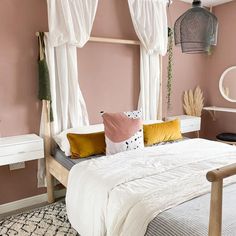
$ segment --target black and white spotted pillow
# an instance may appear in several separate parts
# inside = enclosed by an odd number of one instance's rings
[[[106,151],[106,155],[114,154],[119,152],[137,149],[144,147],[143,136],[143,132],[142,115],[141,111],[130,111],[132,112],[112,113],[103,113],[103,121],[105,129]]]

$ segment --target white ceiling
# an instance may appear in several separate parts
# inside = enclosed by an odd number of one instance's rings
[[[229,2],[234,1],[232,0],[202,0],[202,4],[205,6],[211,7],[209,6],[214,6]],[[180,0],[182,1],[191,3],[194,1],[190,0]]]

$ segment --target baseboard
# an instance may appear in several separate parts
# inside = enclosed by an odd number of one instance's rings
[[[43,194],[42,194],[27,198],[12,202],[0,205],[0,214],[9,213],[7,212],[15,211],[20,209],[25,208],[42,203],[47,202],[47,193]],[[62,189],[62,190],[55,191],[55,198],[65,197],[66,189]]]

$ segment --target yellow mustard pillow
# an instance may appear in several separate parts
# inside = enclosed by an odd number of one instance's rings
[[[104,154],[105,152],[106,145],[105,144],[105,136],[104,132],[100,132],[96,133],[84,134],[79,134],[69,133],[67,134],[68,142],[69,140],[72,156],[70,157],[74,159],[79,158],[83,158],[88,157],[93,155]]]
[[[145,146],[150,146],[161,142],[172,141],[182,139],[182,137],[180,127],[180,120],[178,119],[175,120],[161,123],[157,123],[143,126],[144,134],[144,142]]]

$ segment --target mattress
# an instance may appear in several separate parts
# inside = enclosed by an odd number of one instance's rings
[[[58,147],[56,147],[54,151],[54,157],[57,161],[58,162],[68,170],[70,170],[73,166],[74,165],[79,163],[93,158],[98,158],[102,156],[100,155],[92,156],[88,158],[85,158],[73,159],[69,156],[66,156],[64,152]]]
[[[153,219],[150,223],[147,229],[145,236],[207,236],[208,232],[209,212],[210,204],[210,194],[207,194],[200,197],[193,199],[178,206],[170,209],[160,214]],[[224,188],[223,211],[223,236],[236,236],[236,184],[234,184]],[[54,158],[62,165],[69,170],[76,164],[85,161],[89,158],[83,159],[71,159],[70,157],[66,157],[63,151],[62,152],[59,147],[56,148]],[[101,156],[93,156],[90,158],[98,158]]]

